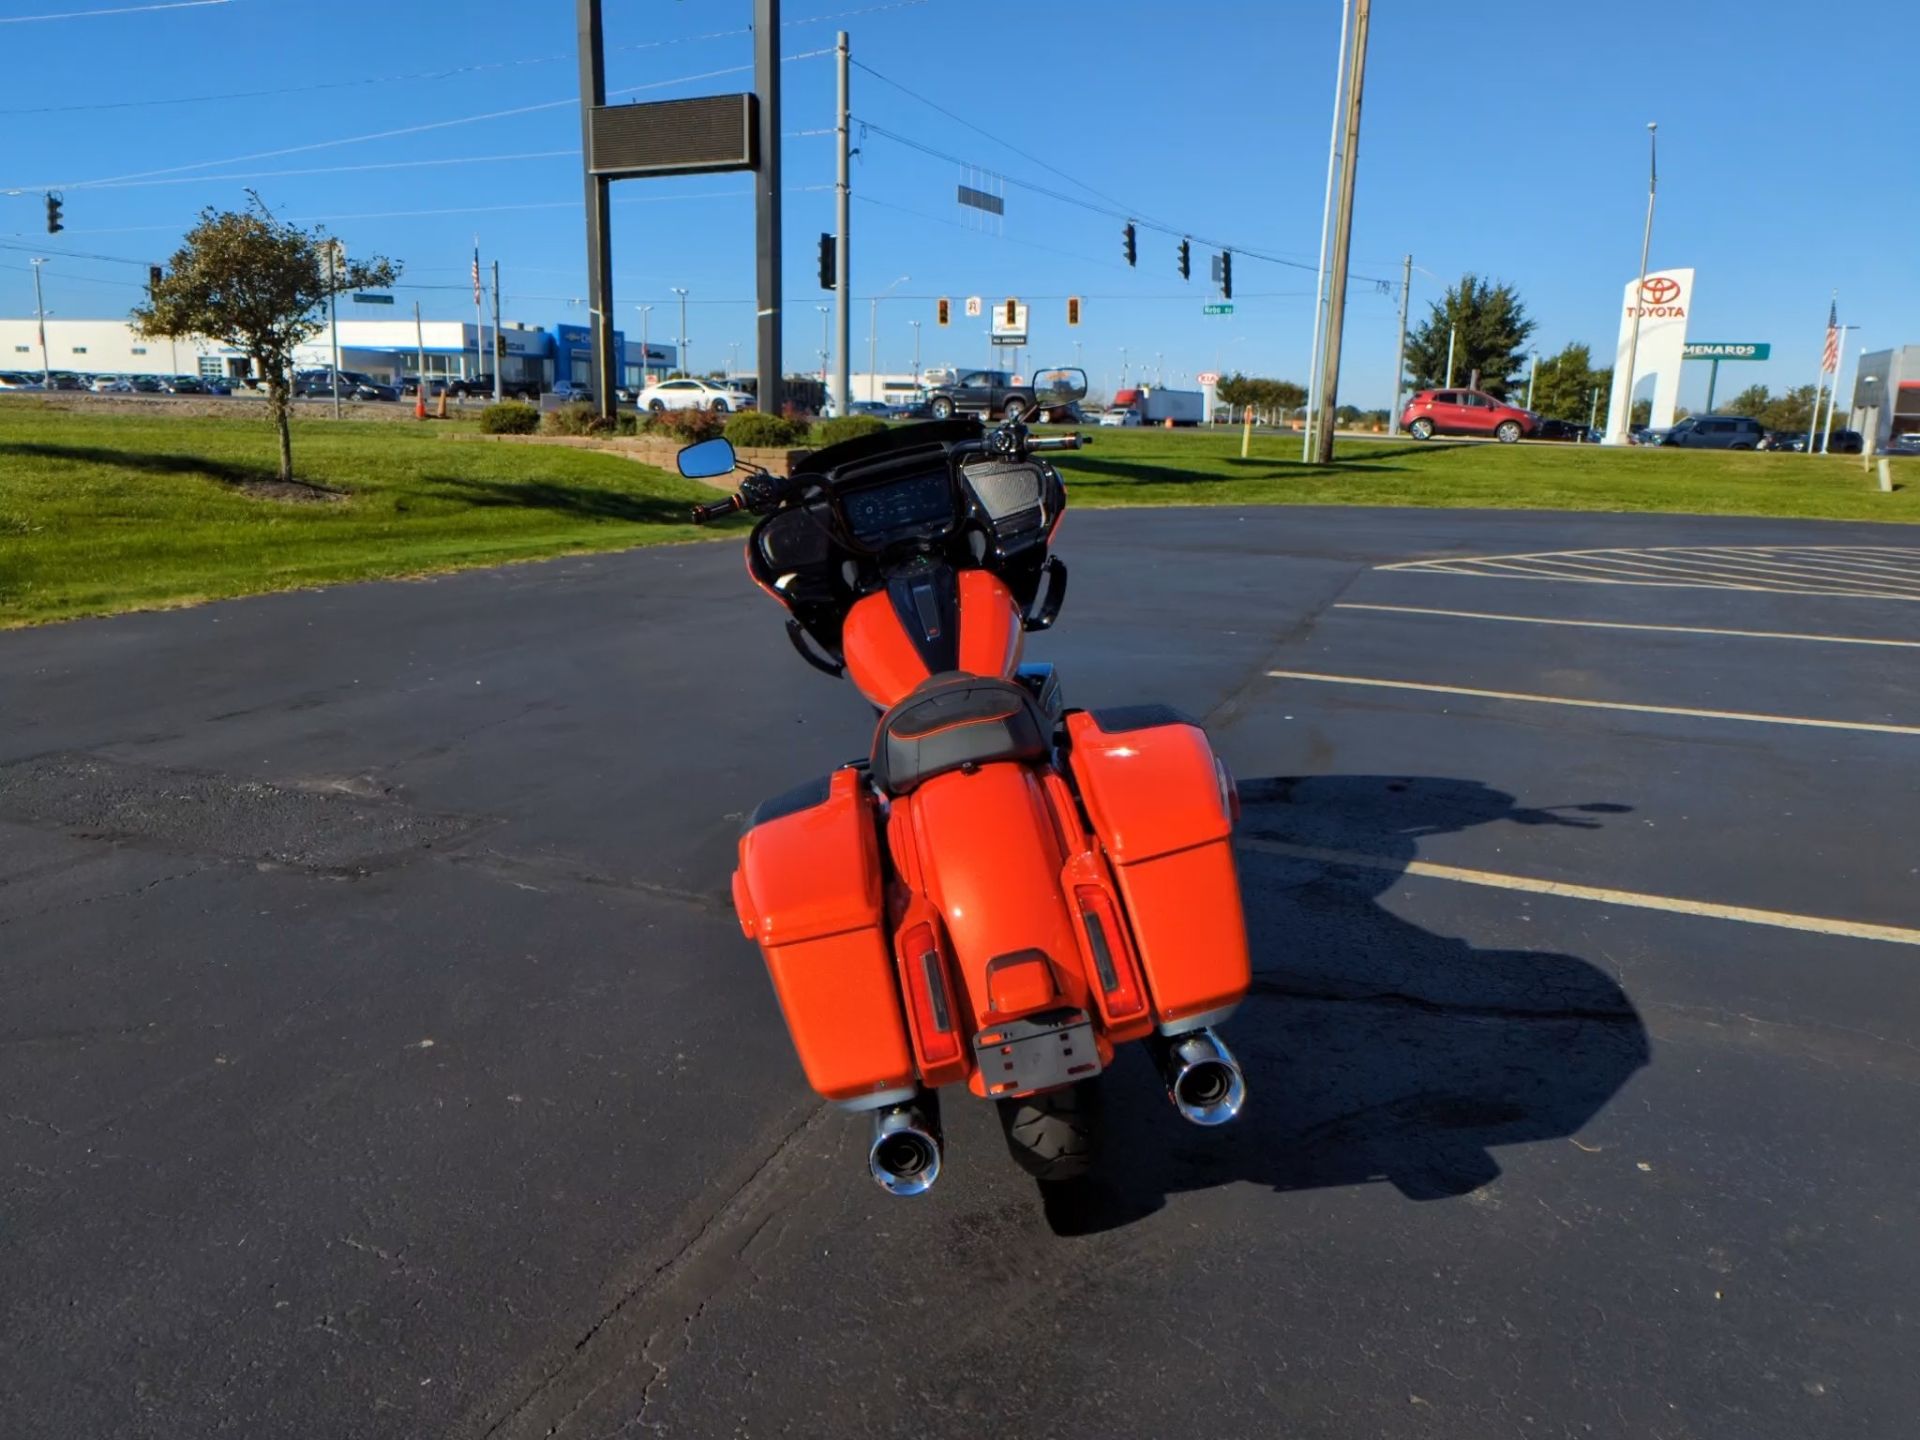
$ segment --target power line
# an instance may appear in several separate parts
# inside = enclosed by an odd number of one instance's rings
[[[1304,261],[1294,260],[1233,242],[1205,236],[1195,232],[1142,217],[1141,212],[1097,204],[1038,183],[1007,175],[1000,175],[1005,183],[1094,213],[1134,223],[1173,237],[1190,239],[1202,245],[1233,253],[1237,257],[1249,258],[1304,271],[1313,271],[1317,267]],[[971,162],[901,134],[868,119],[855,117],[862,128],[862,134],[872,133],[951,164],[967,167]],[[1354,275],[1355,279],[1378,285],[1392,285],[1391,281],[1378,277]]]
[[[235,3],[235,0],[161,0],[161,3],[151,3],[82,11],[63,12],[0,18],[0,24],[28,23],[188,9]]]

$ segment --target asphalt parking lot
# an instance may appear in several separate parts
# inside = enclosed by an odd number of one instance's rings
[[[1320,509],[1076,513],[1061,536],[1074,587],[1060,627],[1029,651],[1062,666],[1070,704],[1168,700],[1205,717],[1243,787],[1242,867],[1257,989],[1225,1032],[1249,1067],[1249,1111],[1219,1133],[1183,1128],[1134,1054],[1109,1077],[1110,1151],[1100,1185],[1051,1210],[1007,1159],[984,1106],[948,1105],[948,1171],[924,1200],[890,1201],[864,1173],[862,1126],[811,1103],[725,889],[737,821],[759,799],[865,749],[866,709],[796,661],[730,545],[667,548],[0,634],[0,1435],[942,1436],[1895,1438],[1913,1433],[1920,1041],[1920,532],[1896,527],[1686,517]]]

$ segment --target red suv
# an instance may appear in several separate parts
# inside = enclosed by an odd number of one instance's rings
[[[1532,413],[1475,390],[1424,390],[1414,395],[1401,416],[1401,427],[1416,439],[1425,440],[1439,434],[1492,435],[1503,443],[1513,443],[1536,432],[1540,419]]]

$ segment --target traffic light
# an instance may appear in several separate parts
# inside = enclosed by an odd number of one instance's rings
[[[495,348],[496,356],[500,358],[506,357],[508,353],[507,343],[503,334],[496,332],[495,339]]]
[[[837,261],[837,237],[830,233],[821,233],[819,243],[819,283],[821,289],[832,290],[836,288]]]
[[[1231,251],[1223,252],[1220,257],[1220,272],[1219,276],[1222,298],[1230,300],[1232,297],[1232,280]]]
[[[937,325],[944,327],[950,324],[951,303],[948,298],[940,298],[937,303]]]
[[[1136,237],[1136,227],[1130,220],[1125,226],[1123,232],[1123,251],[1125,260],[1128,266],[1135,266],[1137,258]]]
[[[149,293],[151,299],[162,280],[163,274],[163,269],[159,264],[149,265]]]
[[[1190,242],[1184,238],[1180,244],[1178,252],[1178,268],[1183,281],[1190,279]]]
[[[1074,296],[1067,299],[1067,325],[1072,326],[1079,326],[1081,317],[1081,302],[1079,297]]]
[[[58,233],[64,229],[62,221],[62,200],[58,195],[50,193],[46,196],[46,225],[48,234]]]
[[[1017,324],[1017,303],[1015,299],[1010,297],[1004,303],[1004,323],[1010,329]]]

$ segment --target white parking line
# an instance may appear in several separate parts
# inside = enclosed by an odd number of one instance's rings
[[[1414,860],[1405,862],[1374,855],[1244,837],[1234,843],[1246,848],[1294,858],[1500,889],[1777,928],[1908,945],[1920,945],[1920,929],[1851,921],[1835,918],[1726,905],[1683,898],[1589,886]]]
[[[1425,607],[1347,602],[1339,602],[1333,608],[1337,609],[1409,614],[1568,627],[1803,641],[1839,644],[1905,648],[1920,648],[1920,640],[1908,640],[1694,626],[1666,625],[1519,615]]]
[[[1267,674],[1272,678],[1339,685],[1393,689],[1507,701],[1652,714],[1864,732],[1920,736],[1920,727],[1882,723],[1849,721],[1598,700],[1436,684],[1431,683],[1272,669]]]
[[[1585,583],[1747,590],[1783,594],[1829,595],[1847,598],[1920,600],[1920,548],[1879,546],[1666,546],[1637,548],[1610,548],[1438,558],[1388,563],[1378,569],[1477,578],[1520,578]]]

